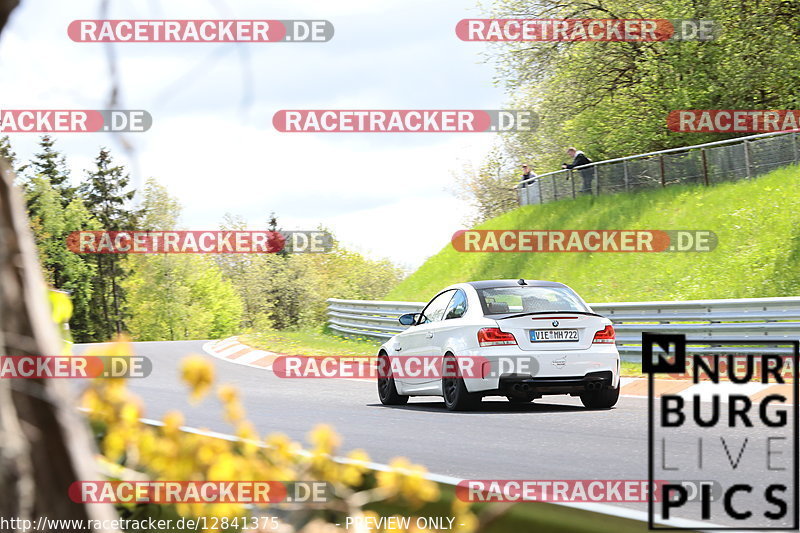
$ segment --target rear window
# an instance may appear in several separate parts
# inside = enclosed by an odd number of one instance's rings
[[[485,314],[489,315],[494,314],[562,311],[589,311],[576,294],[569,289],[560,287],[549,287],[520,286],[516,287],[509,287],[480,289],[478,292]]]

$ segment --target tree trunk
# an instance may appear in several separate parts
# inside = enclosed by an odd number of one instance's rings
[[[76,401],[71,396],[63,380],[0,379],[0,518],[34,520],[39,517],[54,519],[112,519],[118,515],[110,505],[83,505],[72,502],[68,496],[68,488],[75,480],[97,480],[93,458],[95,451],[93,442],[85,420],[76,410]],[[36,250],[20,193],[13,185],[13,174],[4,160],[0,160],[0,355],[58,355],[62,344],[51,318],[46,296],[46,288],[37,259]],[[0,0],[0,24],[5,21],[14,2]],[[23,529],[12,525],[1,529]]]

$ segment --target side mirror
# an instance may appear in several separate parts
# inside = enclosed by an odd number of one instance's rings
[[[415,323],[419,313],[408,313],[400,316],[398,320],[401,325],[411,326]]]

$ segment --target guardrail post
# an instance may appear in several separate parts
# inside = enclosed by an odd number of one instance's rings
[[[594,179],[596,183],[596,195],[599,196],[600,194],[600,183],[598,169],[598,165],[594,165]]]
[[[663,154],[659,155],[660,176],[662,187],[666,187],[665,174],[665,167]]]
[[[749,144],[749,141],[744,141],[743,144],[745,160],[746,178],[749,179],[752,177],[751,166],[751,156]]]
[[[570,169],[569,174],[570,180],[572,188],[572,195],[573,199],[576,198],[575,182],[572,178],[571,174],[571,170]]]
[[[707,157],[705,149],[700,149],[701,154],[703,173],[703,177],[705,186],[709,186],[709,181],[707,163]]]
[[[623,167],[624,181],[625,191],[629,191],[629,172],[627,162],[627,160],[623,160]]]
[[[553,186],[553,192],[554,200],[556,200],[558,199],[557,194],[557,187],[556,182],[555,175],[553,175],[552,174],[551,179]]]
[[[800,163],[800,147],[798,147],[798,134],[799,133],[795,132],[792,135],[793,145],[794,157],[795,163]]]
[[[536,180],[539,192],[539,203],[540,205],[545,203],[544,200],[542,193],[541,179]]]

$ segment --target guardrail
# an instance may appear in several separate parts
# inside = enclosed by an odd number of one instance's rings
[[[730,352],[730,348],[714,347],[713,340],[740,341],[784,341],[800,339],[800,297],[767,298],[603,303],[588,304],[594,311],[611,319],[617,333],[617,347],[625,360],[641,361],[641,336],[643,332],[686,334],[687,338],[703,342],[704,346],[697,346],[694,351],[710,353]],[[425,302],[408,302],[328,299],[329,328],[342,334],[387,339],[405,329],[397,320],[401,314],[421,311]],[[785,352],[783,348],[744,348],[736,352]]]
[[[521,182],[516,186],[520,205],[536,205],[584,195],[596,195],[650,188],[659,188],[678,183],[694,183],[707,185],[750,178],[793,163],[800,163],[800,137],[797,130],[783,132],[768,133],[635,155],[596,162],[579,167],[545,173]]]

